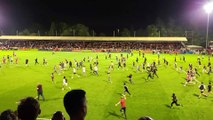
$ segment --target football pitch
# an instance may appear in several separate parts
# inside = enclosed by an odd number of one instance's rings
[[[69,89],[62,90],[62,82],[64,75],[68,79],[68,83],[71,89],[84,89],[86,92],[88,112],[87,113],[86,120],[120,120],[124,119],[120,111],[120,106],[114,106],[119,100],[122,93],[123,95],[123,83],[126,82],[132,96],[126,95],[127,119],[130,120],[136,120],[142,116],[150,116],[155,120],[209,120],[213,119],[212,112],[213,114],[213,94],[208,94],[208,98],[203,96],[199,99],[198,97],[200,93],[198,87],[200,83],[183,86],[187,73],[178,71],[174,67],[174,60],[176,56],[178,68],[183,65],[183,70],[187,71],[189,63],[192,63],[194,67],[197,67],[200,76],[196,75],[197,80],[204,83],[206,88],[210,79],[212,82],[212,74],[202,73],[202,67],[208,63],[208,56],[201,57],[202,66],[199,68],[197,61],[198,55],[186,54],[171,55],[169,54],[160,54],[160,60],[161,64],[157,65],[159,78],[150,79],[146,81],[147,75],[148,75],[146,71],[136,71],[136,67],[132,66],[133,61],[136,61],[136,57],[138,57],[140,66],[144,59],[135,51],[132,57],[129,53],[127,61],[126,62],[127,66],[125,69],[117,68],[116,54],[119,58],[121,53],[112,53],[112,58],[105,59],[106,53],[84,52],[56,52],[53,55],[52,52],[30,51],[15,51],[19,59],[18,64],[10,63],[2,64],[2,57],[8,55],[13,56],[13,51],[0,51],[1,64],[0,73],[0,112],[7,109],[16,110],[18,101],[23,98],[29,96],[36,97],[37,95],[36,87],[38,83],[42,83],[45,99],[45,101],[40,100],[41,113],[38,118],[46,118],[50,119],[55,111],[62,111],[65,115],[66,119],[69,119],[63,105],[63,97]],[[54,69],[54,65],[58,66],[60,62],[65,62],[65,59],[72,62],[74,67],[74,60],[81,61],[85,57],[86,61],[82,64],[86,66],[86,76],[82,75],[82,68],[77,69],[77,74],[81,76],[72,78],[72,69],[68,67],[59,74],[55,73],[55,84],[51,80],[51,74]],[[89,65],[96,59],[96,55],[98,55],[98,66],[99,76],[90,73]],[[175,93],[178,99],[178,103],[183,104],[183,106],[175,106],[172,108],[169,107],[172,101],[172,93]],[[157,62],[158,54],[145,54],[148,63]],[[111,71],[111,77],[112,83],[108,82],[107,70],[112,60],[114,64],[114,70]],[[127,77],[131,73],[133,76],[134,84],[130,84]],[[42,65],[43,58],[47,58],[48,65]],[[163,63],[163,56],[169,62],[168,66]],[[29,59],[29,65],[25,67],[25,59]],[[35,58],[38,58],[39,64],[35,65]],[[186,63],[181,59],[184,55],[186,59]],[[88,62],[88,58],[94,58],[92,62]],[[128,53],[122,53],[125,58]],[[213,57],[211,57],[211,61],[213,64]]]

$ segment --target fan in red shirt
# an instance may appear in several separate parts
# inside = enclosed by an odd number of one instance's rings
[[[37,89],[38,97],[37,95],[38,99],[37,97],[38,101],[40,96],[41,96],[44,102],[45,99],[43,93],[42,85],[40,84],[37,85]]]
[[[126,114],[126,96],[125,95],[121,96],[121,97],[120,101],[116,104],[115,105],[116,107],[119,103],[121,106],[120,112],[122,112],[125,118],[126,119],[127,119]]]

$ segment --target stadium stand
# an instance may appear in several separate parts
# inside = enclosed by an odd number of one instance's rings
[[[133,50],[144,50],[148,51],[157,50],[171,50],[180,49],[184,47],[184,43],[182,43],[187,41],[188,40],[184,37],[79,37],[51,36],[0,36],[0,49],[34,49],[45,50],[66,51],[74,51],[85,50],[102,51],[106,51],[117,52],[124,51],[122,52]]]

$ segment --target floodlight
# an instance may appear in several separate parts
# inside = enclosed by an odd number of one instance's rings
[[[206,50],[208,46],[208,36],[209,26],[209,22],[210,16],[209,18],[211,11],[212,13],[213,7],[213,1],[206,3],[203,8],[204,8],[204,9],[206,12],[208,16],[207,17],[207,26],[206,39]]]
[[[204,5],[204,7],[203,7],[207,14],[210,14],[212,12],[213,8],[213,1],[211,2],[209,2]]]

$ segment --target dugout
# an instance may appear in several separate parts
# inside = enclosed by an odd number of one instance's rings
[[[202,46],[194,45],[187,45],[186,48],[188,53],[193,54],[194,53],[198,53],[196,54],[200,53],[200,50],[201,52],[204,48]]]
[[[190,50],[203,50],[203,47],[202,46],[194,45],[187,45],[186,48]]]

